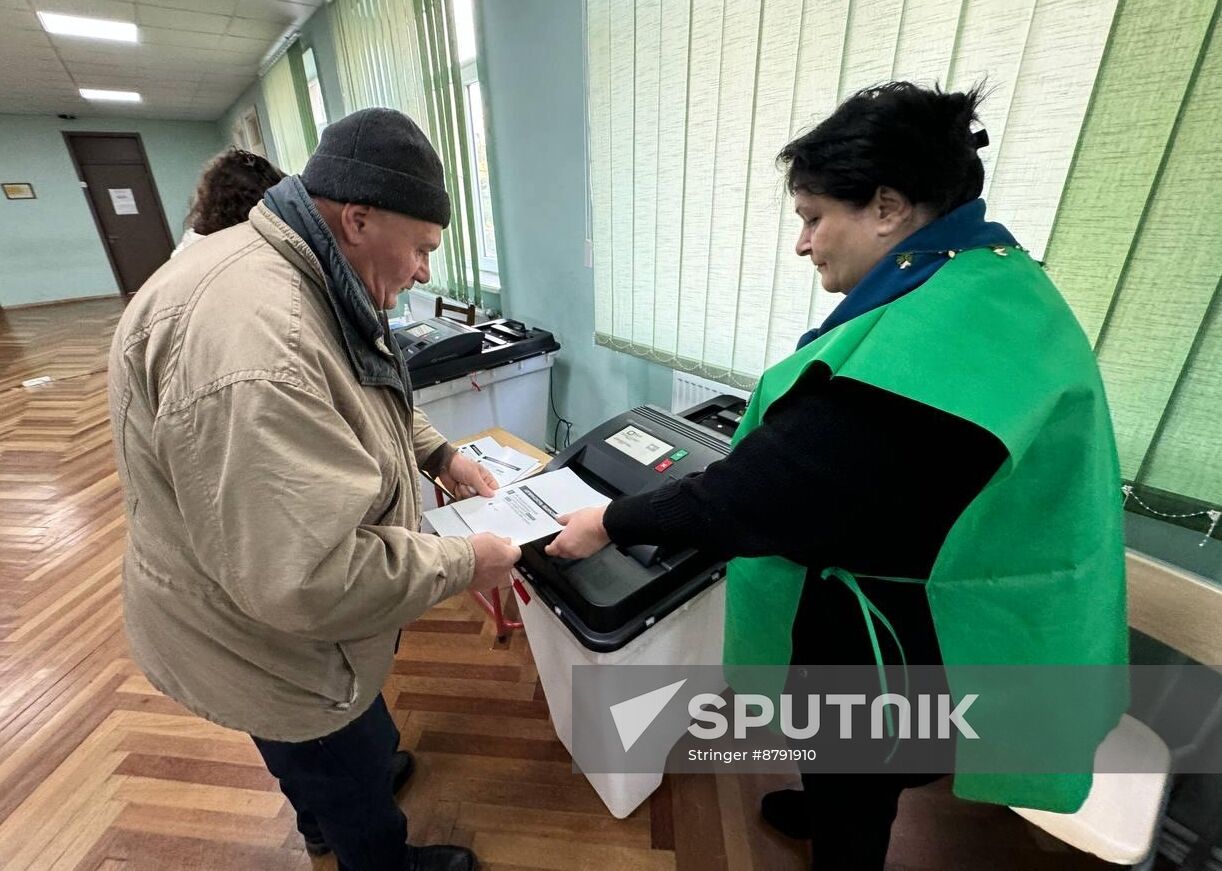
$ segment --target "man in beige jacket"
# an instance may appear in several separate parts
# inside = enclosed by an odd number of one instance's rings
[[[156,272],[128,306],[114,338],[110,360],[111,412],[130,533],[124,571],[125,618],[132,654],[154,685],[204,718],[250,734],[294,807],[311,853],[333,850],[346,871],[474,868],[473,854],[459,847],[408,847],[405,819],[394,798],[392,784],[406,775],[410,758],[396,753],[399,737],[379,691],[388,675],[400,627],[449,595],[502,584],[521,553],[507,541],[488,535],[446,539],[420,533],[420,468],[463,495],[491,495],[490,474],[456,452],[412,403],[410,381],[384,316],[402,290],[429,279],[429,254],[437,248],[450,211],[440,160],[418,127],[401,113],[375,108],[355,113],[328,127],[303,174],[283,179],[250,214],[250,221],[210,235]]]

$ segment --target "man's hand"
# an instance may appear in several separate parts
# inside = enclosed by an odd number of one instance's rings
[[[470,589],[479,592],[490,590],[500,586],[506,586],[511,582],[510,572],[521,556],[521,550],[508,539],[497,536],[491,533],[479,533],[468,538],[475,554],[474,571]]]
[[[479,464],[465,456],[456,452],[452,457],[447,468],[439,477],[441,484],[457,499],[464,499],[476,495],[486,497],[492,496],[498,485],[491,473]]]
[[[611,542],[603,524],[605,506],[587,508],[565,515],[557,516],[556,521],[566,528],[545,548],[546,553],[551,556],[572,559],[584,558],[592,555]]]

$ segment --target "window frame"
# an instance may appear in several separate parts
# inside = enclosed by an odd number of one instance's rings
[[[480,190],[481,176],[476,145],[476,134],[474,114],[472,110],[471,85],[480,86],[482,100],[482,86],[479,79],[476,59],[472,58],[460,67],[463,92],[463,98],[466,104],[465,121],[467,128],[467,154],[473,177],[470,181],[474,209],[478,227],[479,264],[481,282],[496,290],[500,290],[499,267],[498,257],[488,254],[484,237],[485,215]],[[486,128],[479,132],[487,143]],[[496,219],[494,213],[491,217],[494,229]],[[481,104],[480,119],[485,119]],[[488,182],[491,189],[490,179],[483,179]]]
[[[233,144],[242,149],[266,158],[266,147],[257,105],[252,103],[237,115],[231,129],[231,140]]]
[[[320,140],[323,131],[329,124],[329,119],[326,108],[326,102],[321,79],[318,73],[317,57],[312,45],[303,46],[302,55],[303,68],[305,72],[305,82],[311,108],[311,113],[317,136]],[[309,71],[312,66],[314,73],[311,78]],[[306,64],[306,55],[310,57],[310,63]],[[314,98],[316,92],[318,101],[316,106]],[[322,121],[318,120],[320,113]]]

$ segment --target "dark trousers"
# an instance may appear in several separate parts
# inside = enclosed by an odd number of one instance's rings
[[[930,783],[945,775],[935,774],[890,775],[886,774],[802,774],[802,783],[812,827],[812,871],[883,871],[900,795],[904,789]]]
[[[801,775],[812,833],[812,868],[816,871],[883,871],[902,790],[938,781],[945,773],[922,774],[822,773],[814,772]],[[793,665],[863,665],[873,670],[874,654],[857,599],[842,583],[807,579],[793,627]],[[890,621],[904,646],[907,663],[936,667],[943,660],[923,587],[860,577],[861,588]],[[918,751],[944,773],[953,770],[954,742],[949,740],[936,750],[930,744]],[[902,661],[891,637],[880,628],[878,634],[884,662],[893,667]],[[922,689],[939,692],[949,691],[943,682]]]
[[[279,779],[280,787],[296,811],[298,829],[308,841],[325,842],[335,854],[341,871],[400,871],[406,858],[407,822],[393,795],[391,759],[399,743],[399,734],[380,694],[372,706],[352,723],[326,737],[299,743],[282,742],[253,738],[271,774]]]

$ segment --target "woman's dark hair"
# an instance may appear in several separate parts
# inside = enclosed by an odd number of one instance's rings
[[[205,169],[196,190],[186,224],[199,234],[206,235],[245,221],[251,208],[261,200],[265,191],[284,177],[283,173],[264,158],[251,152],[231,147],[212,160]]]
[[[907,81],[887,83],[861,90],[843,102],[834,113],[811,130],[790,142],[779,154],[778,163],[785,167],[787,190],[827,195],[862,207],[871,200],[879,186],[888,186],[904,194],[912,203],[930,206],[939,217],[981,195],[985,173],[977,150],[988,138],[979,139],[970,128],[983,95],[980,84],[965,93],[923,88]]]

